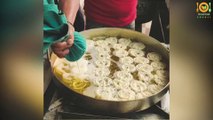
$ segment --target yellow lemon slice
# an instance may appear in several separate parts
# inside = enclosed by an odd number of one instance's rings
[[[55,75],[58,79],[62,79],[63,71],[60,67],[55,67],[53,70],[53,71],[55,74]]]
[[[86,87],[86,83],[82,81],[74,81],[72,85],[73,85],[73,88],[77,90],[82,89],[84,89]]]
[[[74,77],[73,82],[71,86],[74,90],[76,90],[80,92],[83,92],[85,89],[86,88],[90,85],[90,82],[85,80],[77,79],[79,78],[75,78]]]

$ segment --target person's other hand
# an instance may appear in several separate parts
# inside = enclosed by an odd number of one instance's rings
[[[51,47],[53,51],[58,57],[62,58],[64,57],[70,52],[69,49],[73,44],[74,40],[74,29],[72,25],[68,24],[69,28],[68,31],[69,29],[69,33],[70,35],[67,41],[62,42],[58,42],[53,44],[52,45]]]

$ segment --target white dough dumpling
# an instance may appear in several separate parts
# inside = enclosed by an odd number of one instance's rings
[[[139,72],[143,71],[142,72],[150,73],[154,70],[152,66],[148,64],[138,64],[136,67],[136,68]]]
[[[147,91],[143,91],[142,93],[144,97],[148,97],[152,95],[152,93],[150,91],[146,90]]]
[[[131,73],[136,71],[136,68],[134,64],[124,64],[122,65],[121,65],[120,69],[124,71],[131,72]]]
[[[167,82],[165,78],[154,77],[154,81],[158,84],[157,85],[163,86],[166,85]]]
[[[143,43],[139,42],[132,42],[130,45],[130,47],[134,49],[142,50],[146,47],[145,46]]]
[[[151,52],[147,54],[147,58],[150,60],[154,61],[158,61],[162,60],[162,56],[159,54],[155,52]]]
[[[106,100],[112,100],[115,93],[115,90],[111,87],[98,87],[96,91],[95,92],[97,98],[105,99]]]
[[[155,61],[157,62],[152,62],[151,65],[155,70],[162,70],[166,68],[166,64],[162,63],[163,62]]]
[[[98,78],[93,79],[93,83],[94,85],[99,87],[104,86],[106,86],[106,84],[104,80],[103,81],[100,77]]]
[[[115,78],[112,83],[113,86],[117,89],[124,89],[128,88],[129,84],[128,82],[130,81],[126,81],[122,79],[119,79]]]
[[[118,91],[118,97],[122,100],[134,100],[135,98],[135,92],[129,89],[122,89]]]
[[[148,64],[149,63],[149,59],[146,58],[141,56],[138,56],[134,58],[134,62],[136,63],[143,64]]]
[[[113,52],[113,56],[114,55],[118,57],[125,57],[129,54],[128,53],[126,50],[120,49],[118,50],[116,50]]]
[[[101,47],[102,46],[96,46],[95,49],[98,53],[109,53],[110,52],[110,48],[105,46]]]
[[[128,46],[131,42],[131,40],[129,39],[124,38],[120,38],[118,41],[121,45]]]
[[[102,76],[100,77],[105,77],[109,75],[110,74],[110,70],[107,68],[97,68],[95,69],[93,74],[96,76],[100,76],[98,77]]]
[[[144,82],[148,84],[149,84],[154,77],[151,73],[139,72],[138,73],[139,80]]]
[[[140,56],[144,56],[145,55],[144,51],[143,51],[139,49],[129,49],[128,51],[131,56],[135,57]]]
[[[99,67],[109,67],[111,62],[109,60],[105,59],[101,60],[99,60],[95,61],[95,64]]]
[[[134,62],[133,58],[127,56],[127,57],[120,58],[119,61],[121,64],[132,64]]]
[[[134,80],[133,79],[130,83],[130,88],[137,93],[137,92],[141,92],[145,90],[146,88],[147,90],[146,84],[140,81]]]
[[[103,40],[97,40],[99,41],[95,41],[95,45],[97,46],[101,46],[104,47],[108,44]]]
[[[112,47],[113,48],[116,50],[118,50],[123,49],[123,50],[127,48],[128,47],[121,44],[113,44]]]
[[[152,93],[153,94],[157,93],[157,91],[158,93],[160,89],[159,86],[156,85],[156,84],[152,84],[148,86],[148,91]]]
[[[128,80],[132,80],[133,79],[133,75],[132,77],[131,73],[129,73],[126,71],[118,71],[114,73],[114,77],[119,79]]]
[[[109,43],[107,44],[111,45],[117,44],[117,38],[115,37],[109,37],[105,39],[106,43]]]
[[[163,78],[168,78],[169,74],[168,71],[164,70],[157,70],[156,73],[158,77]]]

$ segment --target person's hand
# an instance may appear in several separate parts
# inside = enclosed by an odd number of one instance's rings
[[[51,49],[52,47],[52,51],[59,57],[62,58],[64,57],[70,52],[69,49],[73,44],[74,40],[74,27],[72,25],[68,24],[69,28],[68,28],[70,36],[69,36],[68,40],[63,42],[59,42],[52,44]]]

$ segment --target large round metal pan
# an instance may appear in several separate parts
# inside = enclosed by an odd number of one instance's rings
[[[71,98],[75,98],[76,104],[85,108],[86,109],[109,113],[125,113],[138,111],[146,109],[160,101],[163,95],[167,92],[169,87],[169,83],[162,89],[157,93],[149,97],[141,99],[128,101],[110,101],[97,99],[83,95],[74,91],[69,88],[58,79],[57,78],[53,80],[58,87],[58,88],[63,91],[66,95],[67,96]],[[99,28],[95,29],[92,29],[81,32],[82,35],[87,39],[98,36],[114,36],[128,38],[140,41],[153,50],[156,51],[162,55],[167,62],[168,67],[169,65],[169,53],[167,49],[163,46],[160,43],[160,42],[153,38],[138,32],[130,30],[117,28]],[[52,69],[53,68],[57,59],[59,59],[56,55],[52,54],[51,53],[50,60]]]

